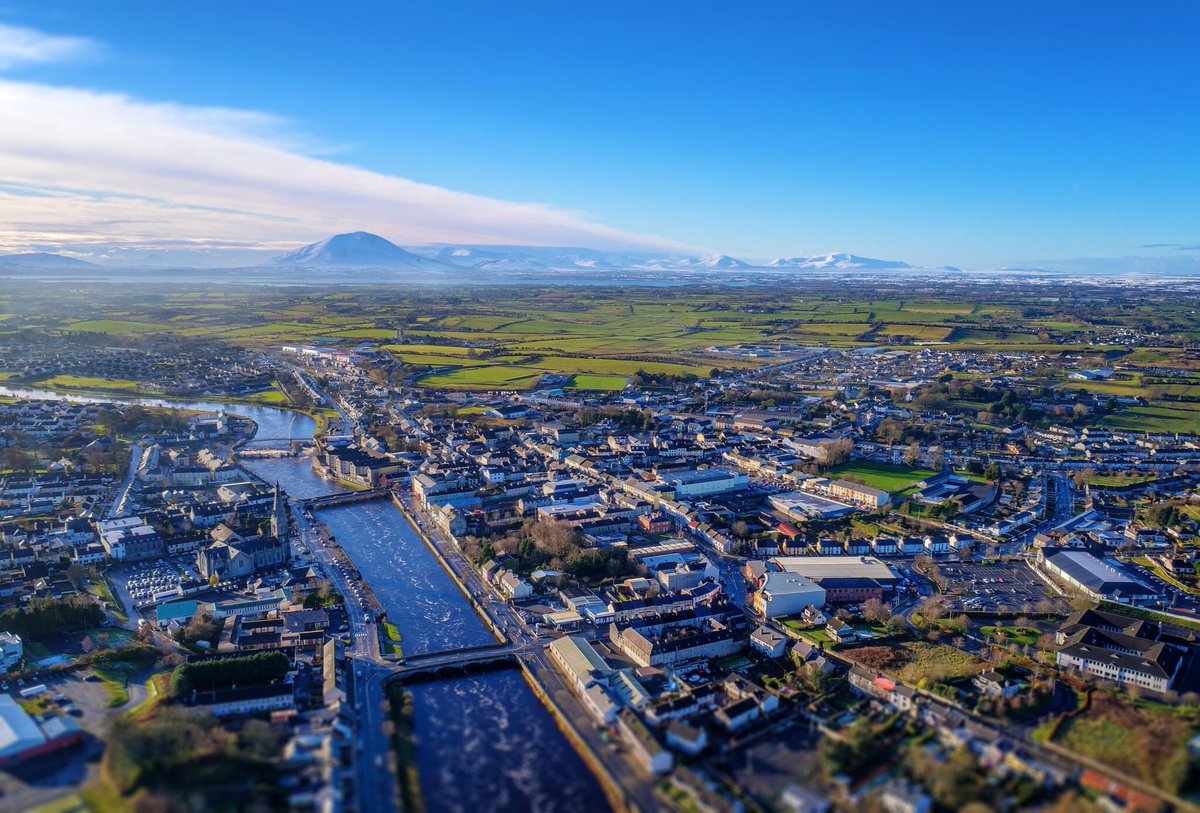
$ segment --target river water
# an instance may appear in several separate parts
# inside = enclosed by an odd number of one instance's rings
[[[518,671],[500,671],[481,675],[414,685],[417,758],[425,804],[430,813],[587,813],[610,810],[598,782],[567,741]],[[416,654],[495,641],[480,619],[401,512],[384,500],[322,510],[321,517],[377,595],[403,636],[405,653]],[[203,411],[223,411],[253,419],[258,427],[255,439],[311,439],[316,423],[306,415],[267,407],[69,394],[0,386],[0,394],[31,399],[82,402],[120,402]],[[309,498],[348,490],[315,474],[307,457],[245,460],[240,465],[296,498]]]
[[[258,425],[252,444],[271,440],[294,439],[298,440],[311,439],[316,429],[314,418],[302,413],[269,407],[201,401],[180,401],[149,397],[128,397],[103,395],[63,393],[44,389],[0,386],[0,396],[23,398],[31,400],[48,400],[78,403],[128,403],[143,406],[161,407],[210,412],[224,412],[253,420]]]
[[[432,813],[473,811],[561,813],[607,811],[608,807],[598,781],[560,733],[552,717],[516,670],[414,685],[416,754],[426,806]],[[464,646],[493,643],[494,637],[412,527],[391,502],[381,500],[323,510],[319,515],[388,611],[388,619],[400,629],[405,655],[417,655]]]
[[[587,813],[609,809],[598,782],[558,729],[554,721],[517,671],[499,671],[476,676],[413,685],[417,758],[424,800],[430,813],[521,813]],[[371,586],[402,634],[405,653],[412,655],[493,642],[493,637],[410,524],[390,502],[380,500],[321,510],[320,517]],[[296,496],[315,496],[342,491],[340,486],[317,477],[306,458],[243,461],[243,466]]]

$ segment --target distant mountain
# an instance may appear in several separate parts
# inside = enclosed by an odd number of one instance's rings
[[[353,232],[333,236],[288,253],[269,262],[273,266],[331,267],[352,268],[381,268],[436,271],[453,271],[455,266],[412,253],[379,236],[365,232]]]
[[[439,245],[409,246],[410,252],[439,261],[486,271],[505,272],[598,270],[613,271],[673,269],[687,267],[695,259],[682,255],[657,252],[614,251],[577,247],[554,247],[511,245]]]
[[[750,264],[727,255],[721,254],[715,254],[702,257],[688,264],[688,267],[713,269],[718,270],[731,270],[751,268]]]
[[[904,269],[913,267],[904,262],[862,257],[846,253],[831,253],[823,256],[781,258],[771,261],[768,266],[776,268],[830,269]]]
[[[18,254],[6,255],[0,255],[0,268],[61,269],[74,269],[97,268],[97,264],[58,254],[39,252]]]

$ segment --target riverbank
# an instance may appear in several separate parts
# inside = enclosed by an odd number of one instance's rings
[[[566,714],[549,694],[542,680],[534,671],[533,667],[524,659],[519,659],[521,672],[526,682],[542,704],[550,713],[557,727],[598,780],[608,802],[613,811],[627,811],[627,813],[639,813],[637,806],[630,800],[621,786]]]
[[[404,518],[433,554],[438,563],[446,572],[477,614],[482,619],[499,642],[503,644],[509,643],[510,639],[472,593],[463,581],[460,575],[451,565],[437,545],[433,542],[396,492],[392,492],[392,502],[400,511]]]
[[[534,658],[519,657],[518,661],[522,676],[541,704],[550,714],[557,727],[599,783],[610,806],[615,811],[629,811],[636,813],[638,809],[575,725],[551,695],[546,683],[536,670],[544,667]],[[486,610],[472,594],[456,571],[397,494],[393,493],[392,500],[413,528],[479,615],[502,642],[509,640]]]

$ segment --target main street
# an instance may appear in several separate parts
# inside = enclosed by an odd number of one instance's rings
[[[123,513],[143,456],[143,448],[137,444],[131,444],[128,469],[124,478],[116,492],[113,501],[106,514],[106,518],[114,518],[119,516]]]

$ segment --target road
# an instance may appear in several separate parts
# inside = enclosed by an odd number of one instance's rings
[[[390,738],[390,708],[386,692],[386,684],[394,671],[373,660],[355,658],[352,662],[354,689],[354,711],[358,723],[354,757],[356,778],[355,784],[358,791],[358,809],[364,813],[391,813],[398,809],[396,778],[393,770],[386,769],[394,759],[394,748]]]
[[[130,458],[128,470],[106,514],[107,518],[113,518],[119,516],[124,509],[141,461],[143,453],[142,447],[133,443],[130,448]]]
[[[1027,531],[1020,535],[1012,542],[1006,543],[1000,548],[1003,555],[1016,555],[1032,548],[1035,537],[1052,529],[1070,520],[1074,514],[1074,484],[1069,476],[1062,472],[1046,472],[1045,498],[1048,503],[1053,495],[1053,510],[1048,512],[1043,520]]]
[[[398,804],[394,773],[384,768],[393,749],[387,733],[389,714],[385,685],[392,672],[381,658],[377,625],[365,620],[363,607],[348,576],[339,568],[339,562],[327,545],[328,539],[323,527],[309,521],[294,501],[291,508],[298,546],[309,554],[343,598],[350,635],[347,653],[350,657],[353,687],[349,693],[357,723],[354,761],[355,783],[359,796],[358,810],[368,813],[393,813]]]
[[[381,662],[377,626],[364,618],[365,607],[356,594],[351,578],[341,571],[338,560],[327,545],[328,538],[323,527],[309,522],[294,502],[292,506],[293,525],[299,546],[308,552],[343,599],[351,638],[348,654]]]

